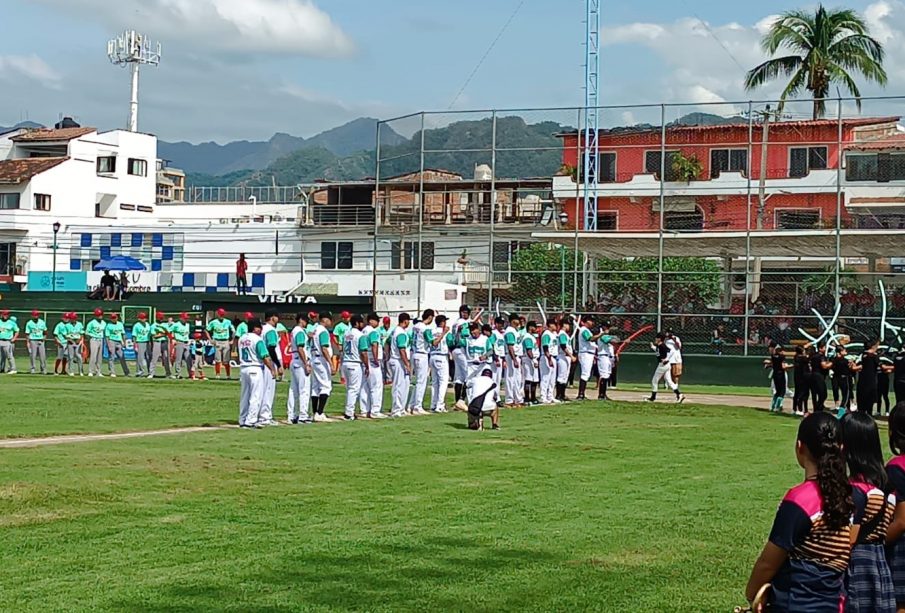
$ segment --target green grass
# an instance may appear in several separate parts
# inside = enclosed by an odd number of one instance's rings
[[[463,429],[463,414],[375,422],[218,431],[0,451],[1,610],[6,611],[519,611],[726,611],[739,602],[750,566],[768,532],[778,499],[800,476],[791,449],[797,421],[745,408],[584,404],[503,412],[503,431],[476,433]],[[234,421],[237,385],[37,378],[0,378],[6,435],[115,430]]]

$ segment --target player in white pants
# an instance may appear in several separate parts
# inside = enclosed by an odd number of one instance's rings
[[[239,424],[240,428],[259,428],[260,410],[263,400],[265,376],[276,377],[276,369],[271,360],[265,344],[260,335],[262,331],[262,323],[257,320],[250,320],[248,324],[248,332],[239,339],[237,345],[239,361],[241,370],[240,379],[240,403]]]
[[[666,335],[663,333],[658,333],[653,348],[657,355],[657,366],[651,381],[652,389],[652,395],[645,400],[652,402],[656,400],[659,385],[660,381],[665,379],[667,385],[675,394],[678,403],[684,402],[685,397],[681,392],[678,385],[673,381],[671,375],[670,352],[666,344]]]
[[[296,315],[296,325],[290,336],[290,344],[292,352],[290,388],[287,400],[287,416],[290,424],[311,423],[309,412],[310,394],[311,384],[310,380],[311,368],[310,357],[308,353],[308,339],[306,330],[308,323],[308,318],[303,312]]]
[[[494,327],[490,336],[493,350],[492,355],[492,369],[494,382],[496,386],[492,392],[498,404],[501,404],[501,393],[503,376],[506,371],[506,341],[505,337],[506,325],[506,320],[502,317],[496,317],[494,320]],[[507,400],[509,397],[509,392],[507,387]]]
[[[360,315],[355,315],[350,318],[349,326],[344,335],[341,356],[342,371],[346,384],[346,400],[344,414],[344,420],[355,420],[355,410],[360,401],[363,407],[367,404],[361,401],[363,395],[368,394],[363,384],[369,372],[368,339],[362,332],[364,321]]]
[[[558,340],[559,332],[558,322],[551,318],[546,321],[547,326],[541,336],[540,358],[539,362],[540,372],[540,403],[545,404],[551,404],[558,403],[557,382],[557,374],[559,351],[559,344]]]
[[[450,380],[449,359],[449,336],[446,316],[441,315],[436,317],[435,325],[424,333],[429,346],[429,361],[432,381],[431,410],[436,413],[446,413],[445,400]]]
[[[309,341],[309,353],[312,363],[311,388],[311,408],[314,413],[313,421],[318,422],[325,422],[332,421],[323,413],[332,390],[332,377],[334,373],[332,345],[328,328],[332,323],[332,314],[324,312],[319,315],[319,322],[313,327]]]
[[[510,406],[520,406],[524,404],[524,383],[522,377],[522,359],[523,349],[520,341],[521,318],[514,313],[509,319],[510,326],[505,330],[504,336],[506,348],[506,398]]]
[[[265,322],[262,328],[263,339],[271,360],[279,377],[283,375],[283,370],[280,359],[279,342],[279,337],[275,327],[279,321],[279,313],[272,310],[265,313]],[[279,425],[273,418],[273,408],[275,397],[277,376],[272,377],[264,373],[264,389],[259,421],[259,425]]]
[[[412,327],[412,341],[411,345],[412,355],[412,376],[414,383],[409,408],[413,415],[424,415],[428,413],[423,408],[424,399],[428,385],[429,369],[429,354],[430,348],[424,333],[433,326],[435,312],[431,309],[427,309],[422,314],[422,319]]]
[[[401,313],[398,319],[398,325],[393,331],[390,341],[390,350],[389,368],[392,384],[392,400],[391,417],[397,418],[405,416],[411,377],[411,365],[409,357],[410,341],[407,329],[412,321],[409,313]]]
[[[676,385],[680,385],[680,381],[683,374],[683,368],[682,345],[681,339],[670,329],[666,332],[666,345],[670,352],[670,356],[671,378]]]
[[[601,334],[597,341],[597,365],[599,378],[598,385],[598,400],[607,400],[607,390],[609,381],[615,361],[615,351],[613,345],[616,339],[611,332],[611,327],[607,322],[601,326]]]
[[[370,313],[367,317],[367,326],[361,331],[367,340],[368,350],[368,368],[365,373],[362,392],[360,398],[361,416],[373,419],[382,419],[386,417],[382,412],[384,376],[383,340],[379,329],[380,319],[376,313]]]
[[[586,400],[586,389],[591,376],[597,352],[596,342],[601,336],[600,332],[595,334],[593,331],[594,321],[593,317],[587,315],[582,318],[578,333],[578,357],[580,372],[579,390],[577,400]]]
[[[523,357],[521,361],[524,393],[524,397],[526,404],[539,404],[537,393],[540,380],[539,375],[539,353],[537,347],[537,341],[536,337],[537,325],[536,321],[530,321],[526,324],[521,343],[523,351]]]
[[[571,366],[575,360],[573,353],[569,331],[569,322],[561,322],[557,340],[559,347],[559,352],[557,360],[557,374],[556,378],[557,398],[564,403],[567,399],[566,394]]]

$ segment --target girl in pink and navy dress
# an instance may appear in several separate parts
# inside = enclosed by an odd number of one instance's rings
[[[887,557],[892,574],[897,608],[898,612],[905,612],[905,402],[898,402],[888,417],[889,446],[895,457],[885,466],[890,485],[896,497],[896,505],[893,519],[887,533]]]
[[[772,587],[769,605],[771,612],[812,613],[840,613],[844,596],[844,579],[849,562],[851,547],[851,519],[854,507],[842,449],[841,429],[837,420],[826,412],[817,412],[803,419],[800,424],[795,449],[797,461],[804,470],[804,481],[787,492],[778,509],[768,541],[754,566],[746,590],[747,600],[752,601],[762,586],[769,583]]]
[[[887,531],[893,516],[895,505],[895,497],[889,494],[890,487],[884,466],[878,427],[871,415],[861,412],[847,413],[841,421],[843,446],[851,478],[854,507],[853,547],[846,579],[846,591],[845,612],[850,613],[892,613],[896,612],[895,593],[891,572],[886,557],[885,547]]]

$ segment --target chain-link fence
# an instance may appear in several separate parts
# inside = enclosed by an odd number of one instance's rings
[[[837,331],[861,342],[880,334],[881,317],[905,318],[905,260],[900,259],[905,229],[905,143],[897,112],[901,99],[827,100],[825,117],[814,118],[812,100],[599,108],[602,128],[596,153],[585,151],[584,109],[558,109],[423,113],[380,122],[375,170],[372,289],[377,295],[403,293],[418,310],[457,302],[441,299],[427,284],[459,288],[468,302],[491,311],[518,311],[536,319],[549,314],[589,312],[609,320],[626,336],[674,327],[692,354],[761,354],[768,342],[801,343],[820,334],[839,306]],[[384,144],[389,133],[403,136],[402,145]]]

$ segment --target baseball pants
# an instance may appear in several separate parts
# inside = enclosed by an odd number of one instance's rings
[[[542,356],[540,359],[540,402],[547,404],[552,403],[555,397],[555,388],[557,377],[557,359],[553,357],[553,364],[551,367],[548,356]]]
[[[42,374],[46,374],[46,354],[45,341],[41,340],[29,340],[28,342],[30,362],[30,372],[35,374],[36,368],[36,361]]]
[[[392,384],[392,401],[391,416],[398,417],[405,415],[406,403],[409,395],[410,377],[401,359],[391,359],[389,363],[389,367]]]
[[[8,340],[0,340],[0,373],[10,372],[14,372],[16,369],[13,353],[13,343]]]
[[[111,375],[115,375],[115,361],[118,360],[125,376],[129,376],[130,372],[124,355],[123,346],[121,342],[117,341],[107,340],[108,360],[108,367]]]
[[[263,391],[260,405],[259,422],[269,422],[273,420],[273,407],[276,389],[276,379],[268,369],[263,372]]]
[[[608,356],[601,355],[597,357],[597,365],[599,377],[602,379],[608,379],[612,373],[612,367],[613,363],[611,358]]]
[[[580,379],[586,382],[590,381],[593,366],[595,361],[595,354],[587,352],[579,353]]]
[[[384,374],[382,370],[379,366],[372,363],[368,375],[363,381],[363,386],[360,401],[362,415],[368,415],[372,416],[381,414],[383,401],[383,396]]]
[[[570,373],[571,361],[568,355],[561,355],[557,357],[556,368],[556,382],[562,385],[568,383]]]
[[[521,360],[522,379],[523,383],[529,382],[534,383],[539,383],[538,365],[535,360],[524,357]]]
[[[255,425],[259,420],[260,411],[264,388],[264,371],[259,367],[246,367],[241,370],[240,379],[240,402],[239,425]]]
[[[164,340],[165,341],[155,341],[153,344],[153,348],[151,361],[149,369],[149,377],[154,377],[155,375],[156,367],[159,361],[162,361],[164,368],[166,377],[171,377],[171,371],[169,351],[168,341]]]
[[[85,369],[81,343],[73,343],[68,345],[69,358],[70,362],[70,372],[75,373],[76,371],[75,366],[77,366],[79,375],[83,375]]]
[[[149,370],[149,344],[146,342],[136,342],[134,346],[136,354],[136,374],[139,378],[147,375]]]
[[[185,364],[187,373],[185,374],[190,375],[193,367],[193,357],[188,343],[176,341],[175,345],[174,364],[176,377],[181,377],[182,373],[182,365]]]
[[[311,389],[311,396],[329,395],[332,390],[331,370],[326,358],[322,357],[312,358]]]
[[[656,393],[658,389],[658,386],[661,380],[665,380],[666,384],[672,391],[676,391],[679,387],[672,381],[671,370],[671,365],[667,364],[660,364],[655,371],[651,382],[652,388],[652,392]]]
[[[311,380],[309,376],[306,372],[303,363],[297,360],[293,360],[290,369],[291,373],[290,388],[287,400],[287,416],[289,421],[293,421],[297,415],[300,420],[305,421],[309,420],[309,408],[311,392]],[[299,410],[296,414],[296,406]]]
[[[362,388],[363,382],[363,369],[361,363],[353,362],[343,362],[342,367],[342,375],[346,382],[346,398],[344,414],[348,417],[355,417],[355,409],[358,404],[363,392]]]
[[[89,341],[89,375],[101,375],[101,368],[103,360],[103,339],[90,338]]]
[[[431,371],[432,383],[431,408],[434,411],[445,411],[445,399],[450,381],[449,361],[447,356],[442,354],[430,356],[429,362]]]
[[[415,353],[412,362],[414,385],[412,389],[412,396],[410,406],[411,410],[423,410],[424,399],[428,385],[429,367],[429,361],[427,353]]]
[[[505,383],[506,381],[506,399],[511,404],[524,404],[524,382],[522,378],[521,364],[516,368],[515,362],[511,357],[507,357],[506,362]]]
[[[470,369],[467,358],[465,349],[461,348],[455,348],[452,353],[454,366],[454,378],[453,380],[455,384],[464,384],[469,377]]]

